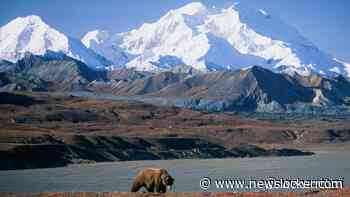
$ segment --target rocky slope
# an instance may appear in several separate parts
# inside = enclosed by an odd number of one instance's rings
[[[325,78],[319,75],[302,76],[297,74],[293,76],[275,73],[267,69],[258,66],[254,66],[246,69],[233,71],[218,71],[190,76],[177,73],[164,72],[139,78],[133,81],[123,82],[99,82],[89,84],[89,90],[96,92],[113,94],[119,96],[140,96],[142,101],[170,105],[182,106],[196,109],[214,111],[253,111],[270,112],[297,111],[303,108],[311,108],[304,111],[313,111],[313,107],[322,109],[332,106],[345,106],[349,105],[350,91],[350,82],[341,76],[334,78]]]
[[[229,149],[217,144],[213,144],[203,140],[187,138],[151,138],[147,139],[97,136],[93,137],[76,135],[78,136],[71,136],[72,140],[68,143],[62,142],[58,139],[52,138],[53,143],[45,142],[35,144],[21,145],[15,146],[6,150],[0,150],[0,155],[2,162],[0,165],[0,170],[13,170],[18,169],[41,168],[58,167],[65,166],[69,164],[80,163],[88,163],[117,161],[173,159],[214,158],[252,157],[265,156],[295,156],[312,155],[312,152],[305,152],[295,149],[266,149],[255,146],[245,146]]]
[[[286,74],[276,73],[262,67],[254,66],[245,69],[230,71],[217,71],[201,74],[187,74],[167,71],[158,73],[153,73],[123,68],[108,70],[98,70],[92,69],[85,64],[62,54],[58,57],[50,55],[38,56],[26,53],[25,57],[14,64],[7,61],[0,62],[0,91],[18,90],[29,91],[92,92],[92,96],[99,94],[112,95],[118,97],[125,97],[155,104],[184,107],[201,110],[212,111],[247,111],[270,112],[315,112],[330,111],[330,113],[346,112],[350,101],[350,82],[340,75],[333,78],[328,78],[313,74],[309,76],[304,76],[296,74],[292,76]]]
[[[59,58],[53,58],[50,56],[38,56],[26,53],[23,59],[19,60],[17,63],[13,64],[9,62],[0,65],[0,91],[7,91],[17,90],[28,91],[73,91],[86,90],[85,86],[89,83],[95,80],[107,80],[106,71],[97,71],[90,68],[84,63],[63,55]]]

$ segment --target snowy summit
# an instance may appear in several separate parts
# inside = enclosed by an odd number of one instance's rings
[[[255,64],[281,72],[292,74],[297,73],[303,75],[314,73],[333,75],[335,71],[350,76],[345,64],[335,60],[332,56],[319,49],[312,43],[298,33],[298,31],[264,10],[247,7],[237,3],[232,6],[223,9],[215,7],[208,8],[201,3],[189,3],[181,8],[171,10],[154,23],[146,23],[134,30],[113,35],[101,42],[90,32],[83,39],[85,45],[101,55],[105,56],[115,64],[126,63],[127,67],[135,68],[139,70],[158,71],[181,65],[190,66],[202,72],[213,70],[232,68],[240,68]],[[89,45],[93,40],[94,46]]]
[[[13,62],[15,62],[24,57],[25,53],[29,52],[36,55],[45,55],[48,51],[53,52],[62,53],[68,56],[81,61],[94,68],[108,64],[104,58],[84,46],[79,40],[69,37],[47,25],[39,16],[31,15],[33,16],[19,17],[13,20],[4,26],[0,28],[0,59],[4,59]]]
[[[207,72],[213,70],[236,69],[254,65],[259,65],[275,71],[291,74],[309,75],[313,73],[329,76],[340,74],[350,76],[350,67],[347,63],[340,61],[318,48],[304,37],[295,29],[264,10],[250,7],[237,3],[227,8],[207,7],[203,3],[195,2],[186,5],[180,8],[171,10],[154,23],[145,23],[132,31],[112,34],[107,31],[95,30],[87,33],[81,41],[65,35],[46,24],[40,17],[36,16],[19,17],[0,28],[0,59],[15,62],[22,58],[27,51],[36,55],[44,55],[49,51],[63,54],[81,61],[93,68],[110,66],[109,68],[121,67],[134,68],[138,70],[156,72],[167,70]]]

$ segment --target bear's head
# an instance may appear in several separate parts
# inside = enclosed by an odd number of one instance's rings
[[[165,185],[169,191],[171,190],[171,186],[172,186],[174,182],[174,178],[173,178],[168,174],[163,174],[161,178],[162,178],[162,182],[164,186]]]

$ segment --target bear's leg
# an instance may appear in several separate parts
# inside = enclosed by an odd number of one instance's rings
[[[131,189],[131,192],[135,192],[139,191],[139,190],[142,186],[142,185],[135,182],[134,182]]]
[[[146,188],[148,192],[152,192],[153,194],[154,190],[154,187],[149,187],[151,188]]]
[[[162,193],[161,185],[157,185],[156,188],[156,192],[158,193]]]
[[[155,187],[154,184],[149,184],[151,185],[146,185],[146,190],[149,192],[154,192]]]
[[[166,186],[165,185],[161,185],[159,188],[159,192],[161,193],[165,193],[166,191]]]

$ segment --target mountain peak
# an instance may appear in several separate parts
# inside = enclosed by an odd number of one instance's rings
[[[250,66],[246,68],[241,69],[241,73],[251,73],[255,75],[259,75],[263,73],[273,73],[272,71],[266,68],[256,65],[251,65],[253,66]]]
[[[24,22],[28,24],[43,23],[43,21],[41,17],[37,15],[27,15],[29,16],[18,17],[11,21],[12,22]]]
[[[32,29],[36,29],[40,28],[43,31],[50,28],[42,19],[40,16],[34,15],[31,15],[23,17],[18,17],[11,21],[3,27],[1,27],[2,31],[5,32],[7,32],[4,30],[20,33],[18,32],[25,31],[31,31]]]
[[[22,17],[18,17],[12,21],[14,22],[18,22],[27,23],[29,25],[40,24],[44,24],[44,23],[40,16],[34,15],[30,15],[28,16]]]
[[[83,40],[85,45],[101,55],[106,57],[115,64],[122,65],[117,62],[121,62],[128,68],[145,71],[158,72],[171,67],[190,67],[201,72],[226,69],[238,69],[253,65],[260,65],[273,71],[286,73],[292,75],[296,73],[304,76],[308,76],[315,73],[327,76],[334,76],[334,72],[350,76],[350,66],[344,62],[338,61],[328,54],[320,49],[310,41],[300,34],[298,30],[282,21],[278,16],[271,17],[267,10],[259,9],[250,5],[239,3],[222,9],[214,7],[210,8],[199,2],[193,2],[179,8],[171,10],[155,22],[146,23],[131,31],[112,35],[110,39],[100,44],[98,42],[92,47]],[[167,60],[176,60],[179,64],[170,64],[162,58],[168,56]],[[89,40],[97,40],[95,35]]]
[[[19,17],[11,21],[7,24],[0,28],[1,33],[0,36],[0,58],[15,62],[24,57],[25,53],[28,52],[32,53],[36,55],[44,55],[47,50],[56,51],[68,51],[68,38],[63,34],[47,25],[39,16],[33,15],[23,17]]]
[[[82,39],[83,44],[87,47],[90,48],[92,43],[95,42],[96,44],[100,44],[109,38],[110,36],[109,32],[104,30],[97,30],[99,29],[91,31],[86,34],[85,35]]]
[[[200,2],[191,2],[193,3],[189,3],[180,8],[176,9],[175,12],[188,15],[193,15],[203,12],[207,10],[206,6]]]
[[[138,28],[128,32],[112,35],[112,39],[108,39],[101,44],[96,31],[86,36],[83,40],[86,46],[117,64],[122,61],[127,67],[145,71],[158,72],[176,66],[187,66],[202,72],[207,72],[212,70],[233,69],[243,68],[252,65],[260,65],[271,70],[290,74],[297,73],[305,76],[315,73],[332,76],[332,70],[336,70],[343,74],[350,73],[350,68],[346,68],[344,63],[335,61],[332,57],[318,48],[300,34],[297,30],[280,20],[277,16],[271,17],[268,11],[256,8],[242,3],[233,5],[222,9],[218,8],[208,8],[200,2],[194,2],[170,11],[158,20],[152,23],[145,23]],[[177,64],[173,65],[163,59],[168,56],[167,60],[177,60],[181,65]],[[85,42],[90,35],[90,44],[94,43],[93,48]]]
[[[9,32],[14,33],[20,33],[23,31],[33,31],[31,30],[40,28],[43,32],[44,31],[50,28],[39,16],[35,15],[29,15],[31,16],[22,17],[18,17],[11,21],[7,24],[4,26],[0,28],[2,32],[3,35],[1,37],[5,35],[3,34],[8,34]]]
[[[106,65],[106,61],[91,50],[85,47],[79,40],[73,39],[46,24],[39,16],[33,15],[23,17],[19,17],[11,21],[7,24],[0,28],[0,59],[4,59],[12,62],[16,62],[24,57],[27,52],[37,55],[43,56],[48,52],[62,53],[68,56],[83,62],[92,67],[102,66]]]
[[[42,22],[42,20],[40,16],[36,15],[30,15],[22,18],[31,22],[31,23]]]

